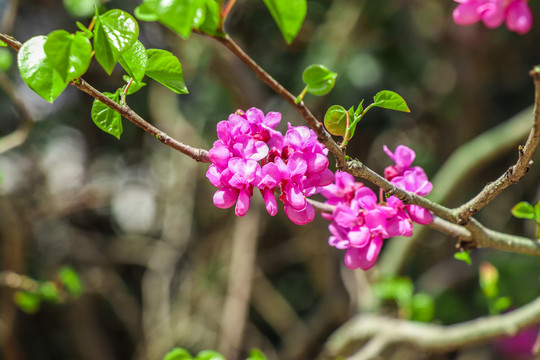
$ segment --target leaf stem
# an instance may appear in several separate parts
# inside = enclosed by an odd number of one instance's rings
[[[307,85],[297,97],[295,103],[298,104],[302,101],[307,92],[308,88]]]

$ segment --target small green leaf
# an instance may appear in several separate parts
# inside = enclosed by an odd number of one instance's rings
[[[321,96],[325,95],[333,89],[337,75],[338,74],[331,71],[322,65],[309,65],[304,71],[302,77],[303,81],[307,86],[307,92],[317,96]]]
[[[3,71],[8,71],[11,66],[13,62],[13,56],[11,52],[9,50],[5,49],[0,49],[0,70]]]
[[[94,31],[94,36],[93,40],[96,59],[109,75],[111,73],[116,63],[124,51],[130,48],[136,42],[139,32],[138,24],[135,19],[129,14],[121,10],[115,9],[107,12],[101,15],[97,16]]]
[[[139,20],[144,21],[151,22],[160,20],[158,14],[154,12],[152,7],[150,3],[148,2],[143,2],[141,5],[137,6],[134,10],[134,14]]]
[[[414,291],[414,287],[411,280],[407,278],[399,277],[395,277],[393,278],[386,278],[375,284],[374,289],[374,293],[377,298],[385,300],[396,300],[400,305],[403,304],[408,303],[412,296]]]
[[[540,220],[540,201],[539,201],[535,204],[534,209],[534,217],[537,222],[539,222]]]
[[[345,136],[347,125],[347,111],[342,106],[338,105],[332,105],[327,111],[324,117],[324,124],[327,129],[331,134],[339,136]]]
[[[512,215],[517,218],[532,219],[536,218],[535,217],[535,211],[536,209],[530,204],[528,202],[522,201],[515,205],[511,210]]]
[[[81,281],[76,271],[70,267],[66,266],[61,268],[59,275],[60,280],[63,285],[69,294],[74,297],[77,297],[82,294],[83,290]]]
[[[0,47],[7,47],[7,44],[0,40]]]
[[[256,348],[254,348],[250,350],[249,355],[247,360],[267,360],[267,358],[265,354],[260,350]]]
[[[190,36],[197,12],[203,5],[202,0],[145,0],[136,10],[136,15],[140,20],[147,21],[153,21],[157,18],[158,21],[186,39]]]
[[[175,348],[167,353],[163,359],[164,360],[192,360],[193,358],[190,353],[186,350],[182,348]]]
[[[67,87],[68,82],[63,80],[60,76],[54,69],[46,55],[44,49],[44,45],[47,39],[47,36],[37,36],[30,39],[22,45],[17,56],[17,61],[21,77],[30,88],[47,101],[52,103],[62,92]]]
[[[46,301],[54,303],[58,303],[59,301],[59,293],[57,288],[55,284],[51,282],[45,282],[40,285],[38,292],[42,299]]]
[[[147,49],[148,61],[146,71],[147,76],[162,84],[178,94],[187,94],[188,91],[184,82],[182,67],[178,58],[168,51],[160,49]]]
[[[411,112],[407,105],[404,99],[398,94],[392,91],[384,90],[377,93],[374,97],[374,104],[372,105],[379,107],[398,111],[407,112]]]
[[[499,274],[497,268],[488,262],[485,261],[481,263],[479,270],[479,280],[480,286],[485,296],[492,299],[498,296],[499,291],[498,287],[499,279]]]
[[[498,314],[506,310],[511,306],[512,302],[512,301],[509,297],[505,296],[506,297],[500,297],[496,299],[493,305],[494,311]]]
[[[36,313],[39,309],[41,304],[41,298],[38,294],[31,292],[25,292],[19,291],[14,294],[14,300],[16,305],[23,311],[27,313],[32,314]]]
[[[410,315],[410,319],[414,321],[425,322],[431,322],[434,316],[435,310],[435,304],[433,299],[429,294],[419,293],[414,295],[412,299]]]
[[[141,81],[145,74],[148,58],[145,47],[141,42],[137,40],[133,45],[123,53],[119,59],[120,64],[129,75],[131,77],[137,82],[141,82]]]
[[[217,2],[213,0],[204,0],[205,10],[205,15],[204,20],[199,27],[200,30],[207,34],[211,35],[215,35],[217,31],[219,24],[219,6]]]
[[[263,0],[282,34],[287,44],[291,44],[299,32],[301,28],[307,12],[307,0]]]
[[[225,359],[222,355],[215,351],[211,350],[204,350],[200,352],[196,356],[195,360],[225,360]]]
[[[65,82],[79,77],[85,73],[89,66],[91,60],[92,48],[90,41],[81,33],[71,34],[64,30],[58,30],[50,32],[44,45],[44,50],[51,64]]]
[[[63,4],[66,9],[72,16],[77,17],[89,17],[93,14],[94,10],[94,6],[101,6],[101,0],[63,0]]]
[[[454,254],[454,258],[458,260],[462,261],[469,265],[473,264],[472,263],[470,256],[470,250],[466,250],[468,251],[461,251]]]
[[[91,116],[95,124],[102,130],[114,136],[119,139],[123,131],[121,117],[119,113],[110,108],[99,100],[95,99],[91,111]],[[118,94],[116,93],[114,94],[105,92],[104,94],[113,101],[118,102]]]
[[[90,30],[83,24],[81,22],[77,21],[76,24],[76,26],[80,29],[83,34],[87,39],[91,39],[93,36],[93,32]]]
[[[362,99],[357,108],[355,112],[355,115],[358,117],[362,113],[364,109],[363,110],[363,105],[364,99]]]

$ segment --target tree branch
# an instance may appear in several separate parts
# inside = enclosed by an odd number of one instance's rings
[[[532,163],[532,159],[540,140],[540,66],[535,66],[528,74],[533,77],[535,88],[535,102],[533,122],[528,138],[524,146],[519,146],[519,156],[516,164],[512,166],[501,176],[493,182],[486,185],[482,191],[471,200],[454,210],[455,215],[460,223],[465,223],[473,215],[490,202],[505,189],[511,185],[520,181],[528,171]]]
[[[89,84],[84,79],[80,78],[72,80],[71,84],[94,98],[100,101],[154,137],[167,146],[180,152],[190,157],[199,162],[203,162],[210,163],[207,150],[195,148],[180,142],[168,135],[164,132],[152,125],[127,106],[123,106],[110,99]],[[11,36],[0,33],[0,40],[4,42],[18,52],[22,44]]]
[[[339,356],[345,356],[357,350],[359,343],[370,338],[380,337],[386,339],[386,344],[407,343],[433,352],[448,351],[482,342],[504,335],[511,336],[515,335],[522,329],[540,322],[540,297],[530,303],[508,313],[492,317],[487,317],[448,326],[421,323],[389,318],[371,314],[364,314],[356,316],[341,327],[331,336],[324,350],[324,358],[335,358]]]

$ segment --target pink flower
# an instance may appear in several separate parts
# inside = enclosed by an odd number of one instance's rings
[[[531,11],[528,5],[528,0],[453,0],[460,4],[454,9],[453,14],[454,21],[459,25],[471,25],[481,20],[488,28],[496,28],[506,21],[506,25],[508,29],[522,35],[526,33],[531,29],[533,20]]]

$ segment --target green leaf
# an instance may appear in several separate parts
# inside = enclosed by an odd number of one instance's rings
[[[139,32],[138,24],[135,19],[129,14],[121,10],[115,9],[107,12],[101,15],[97,16],[94,31],[94,36],[93,40],[96,59],[109,75],[114,67],[114,66],[124,51],[130,48],[136,42]]]
[[[192,360],[193,358],[190,353],[186,350],[182,348],[175,348],[167,353],[163,359],[164,360]]]
[[[287,44],[291,44],[300,30],[307,12],[307,0],[263,0],[282,34]]]
[[[58,73],[62,79],[66,81],[78,78],[85,73],[89,66],[92,54],[92,47],[90,42],[82,33],[71,34],[64,30],[58,30],[50,32],[44,45],[44,50],[50,63]]]
[[[11,66],[13,62],[13,56],[11,52],[9,50],[5,49],[0,49],[0,70],[3,71],[8,71]]]
[[[119,113],[110,108],[99,100],[95,99],[91,111],[91,116],[95,124],[102,130],[114,136],[119,139],[123,131],[121,117]],[[105,92],[104,94],[113,101],[118,102],[118,94],[107,93]]]
[[[506,297],[500,297],[496,299],[493,305],[494,311],[498,314],[506,310],[511,306],[512,302],[512,301],[509,297],[505,296]]]
[[[499,280],[499,274],[497,268],[488,262],[485,261],[481,263],[479,269],[479,280],[480,286],[485,296],[489,298],[493,299],[497,297],[499,292],[498,286]]]
[[[256,348],[254,348],[250,350],[249,355],[247,360],[267,360],[267,358],[265,354],[260,350]]]
[[[80,30],[81,30],[83,34],[86,38],[91,39],[93,36],[93,32],[86,27],[85,25],[78,21],[77,20],[76,25]]]
[[[217,2],[213,0],[204,0],[205,15],[204,20],[199,27],[200,30],[210,35],[215,35],[217,31],[219,24],[219,6]]]
[[[141,42],[137,40],[132,47],[131,47],[123,53],[119,60],[120,64],[129,75],[131,77],[137,82],[141,82],[141,81],[145,74],[148,58],[145,47]]]
[[[336,78],[338,74],[331,71],[322,65],[309,65],[304,71],[302,77],[303,81],[307,86],[307,92],[317,96],[327,95],[326,94],[331,91],[334,86]]]
[[[327,111],[324,117],[324,124],[327,129],[331,134],[339,136],[345,136],[347,125],[347,111],[342,106],[338,105],[332,105]]]
[[[31,292],[25,292],[19,291],[14,294],[14,300],[16,305],[23,311],[27,313],[32,314],[36,313],[39,309],[41,304],[41,298],[38,294]]]
[[[51,282],[45,282],[40,285],[38,292],[42,299],[46,301],[54,303],[58,303],[59,301],[59,293],[57,288],[55,284]]]
[[[70,267],[66,266],[61,268],[59,275],[60,280],[63,285],[69,294],[74,297],[77,297],[82,294],[83,290],[81,281],[79,276],[75,270]]]
[[[21,77],[30,88],[47,101],[52,103],[62,92],[69,83],[63,80],[60,76],[54,69],[46,55],[44,49],[44,45],[47,39],[47,36],[37,36],[30,39],[22,45],[17,56],[17,61]]]
[[[532,219],[536,218],[535,217],[535,208],[530,204],[528,202],[522,201],[515,205],[511,210],[512,215],[517,218]]]
[[[410,315],[410,319],[414,321],[427,322],[431,322],[434,316],[435,310],[435,304],[433,299],[430,295],[422,293],[414,295],[412,299]]]
[[[540,201],[539,201],[535,204],[534,209],[535,216],[534,214],[534,216],[537,222],[539,222],[540,220]]]
[[[158,21],[172,30],[182,37],[186,39],[190,36],[193,27],[194,21],[197,15],[197,11],[203,6],[202,0],[145,0],[135,11],[136,16],[141,20],[146,21]]]
[[[148,61],[146,71],[147,76],[162,84],[178,94],[187,94],[188,91],[184,82],[182,67],[178,58],[168,51],[160,49],[147,49]]]
[[[364,99],[362,99],[357,108],[355,112],[355,115],[358,117],[362,113],[364,109],[363,110],[363,105]]]
[[[458,260],[462,261],[469,265],[473,264],[472,263],[470,256],[470,250],[466,250],[468,251],[461,251],[454,254],[454,258]]]
[[[404,99],[398,94],[392,91],[384,90],[377,93],[374,97],[374,105],[379,107],[398,111],[407,112],[411,112],[407,105]]]
[[[222,355],[215,351],[211,350],[204,350],[200,352],[199,352],[196,357],[195,359],[198,360],[225,360],[225,359]]]
[[[0,47],[7,47],[7,44],[0,40]]]
[[[411,280],[407,278],[397,277],[393,278],[386,278],[375,284],[374,289],[374,295],[380,299],[387,300],[396,300],[400,305],[403,304],[408,303],[412,296],[414,291],[414,287]]]
[[[77,17],[90,17],[94,11],[94,7],[101,6],[101,0],[63,0],[63,4],[66,9],[72,16]]]

